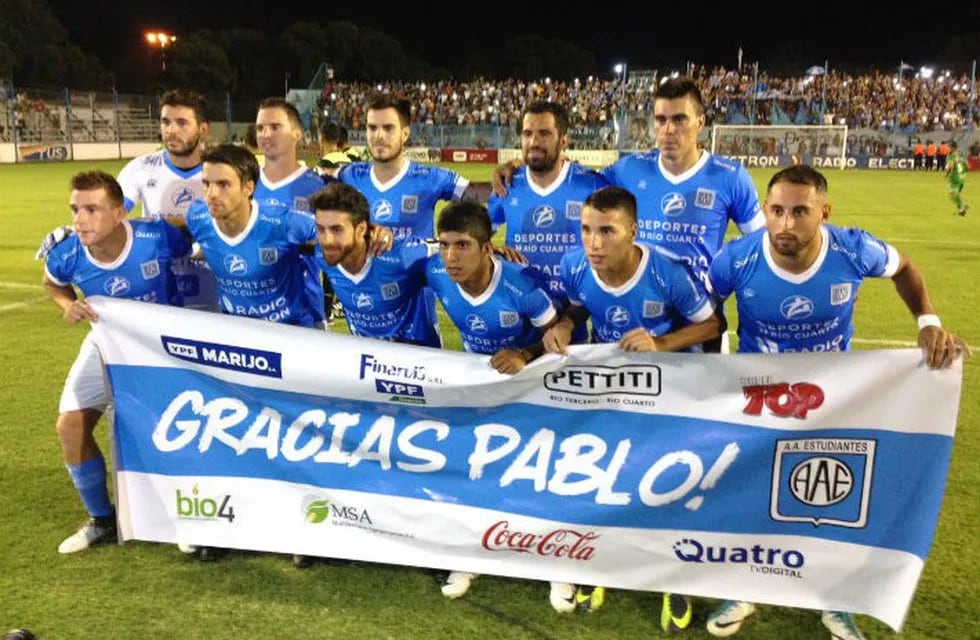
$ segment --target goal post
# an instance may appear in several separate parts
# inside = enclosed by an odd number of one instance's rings
[[[838,168],[843,169],[848,167],[847,148],[847,125],[762,125],[758,126],[740,125],[714,125],[711,130],[710,149],[713,154],[740,160],[745,166],[772,167],[789,166],[793,164],[808,164],[821,168]]]

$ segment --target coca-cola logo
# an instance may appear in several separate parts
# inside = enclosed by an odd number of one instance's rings
[[[595,547],[591,544],[601,536],[592,531],[583,533],[570,529],[559,529],[544,533],[533,533],[517,531],[510,528],[510,521],[503,520],[497,522],[487,529],[482,540],[482,546],[489,551],[510,551],[522,553],[535,553],[539,555],[583,561],[590,561],[595,553]]]

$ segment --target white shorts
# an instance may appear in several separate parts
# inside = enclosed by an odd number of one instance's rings
[[[92,334],[90,333],[85,337],[78,354],[67,376],[59,404],[59,413],[86,409],[96,409],[104,412],[110,401],[107,383],[105,379],[102,359]]]

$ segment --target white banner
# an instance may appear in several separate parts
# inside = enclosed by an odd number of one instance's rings
[[[900,629],[933,537],[945,483],[960,395],[961,365],[944,372],[926,370],[916,349],[850,353],[762,355],[627,354],[610,345],[574,348],[569,358],[546,356],[511,378],[494,372],[486,357],[393,344],[240,318],[120,300],[92,298],[101,320],[93,326],[115,395],[116,484],[123,537],[373,561],[861,613]]]

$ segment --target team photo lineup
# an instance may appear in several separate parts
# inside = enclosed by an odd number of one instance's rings
[[[159,101],[160,149],[116,165],[76,161],[62,190],[70,207],[61,224],[35,238],[34,269],[43,264],[43,293],[67,324],[94,327],[71,337],[79,346],[74,361],[45,364],[63,380],[54,429],[74,496],[61,478],[59,503],[69,519],[86,518],[75,531],[47,532],[31,541],[39,558],[124,553],[143,543],[110,547],[124,539],[113,480],[117,443],[109,443],[115,390],[99,340],[100,296],[182,308],[207,319],[214,314],[300,327],[363,345],[372,340],[412,347],[423,364],[434,350],[466,351],[479,366],[513,379],[599,344],[618,350],[631,362],[657,363],[665,352],[707,363],[731,353],[775,360],[899,346],[918,351],[921,372],[945,384],[964,376],[960,412],[976,400],[971,348],[977,334],[974,317],[942,281],[951,262],[970,265],[964,286],[976,290],[976,237],[965,230],[936,269],[921,265],[904,241],[921,239],[837,221],[837,186],[857,173],[807,163],[802,155],[787,166],[751,172],[737,159],[702,148],[706,106],[697,83],[682,75],[659,82],[653,95],[651,149],[629,153],[605,167],[585,166],[569,155],[571,116],[563,104],[541,99],[524,104],[518,126],[519,154],[471,179],[447,166],[411,161],[406,153],[413,137],[411,103],[396,93],[375,91],[364,100],[364,155],[336,145],[337,123],[319,122],[317,159],[304,161],[305,126],[298,108],[279,96],[259,101],[249,135],[236,143],[210,141],[206,98],[190,90],[168,90]],[[895,637],[890,627],[845,607],[810,610],[759,604],[750,597],[704,598],[671,590],[641,597],[610,585],[527,580],[518,596],[532,612],[590,615],[585,638],[672,635],[862,639]],[[159,553],[154,562],[180,562],[191,571],[236,571],[258,556],[264,570],[278,563],[332,577],[370,571],[370,563],[349,563],[347,555],[267,554],[261,549],[211,545],[189,537]],[[943,224],[972,224],[966,155],[952,142],[930,183],[933,210],[909,212],[920,218],[943,215]],[[425,565],[406,557],[399,564],[420,569],[411,579],[447,600],[430,606],[457,606],[479,597],[485,582],[493,593],[514,580],[468,570]],[[518,626],[496,618],[494,636],[482,635],[475,608],[454,637],[571,637],[575,625],[539,628],[534,615]],[[884,299],[904,334],[876,342],[860,329]],[[783,388],[761,402],[775,413],[793,403],[818,408],[817,389]],[[976,629],[924,626],[923,638],[978,638]],[[774,635],[758,618],[779,617],[800,635]],[[615,611],[633,621],[604,635],[602,617]],[[976,541],[975,503],[960,516]],[[976,587],[967,577],[966,609],[978,607]],[[392,591],[397,607],[411,608],[414,596]],[[864,280],[892,281],[865,294]],[[426,629],[410,628],[403,637],[433,637]],[[949,473],[967,464],[958,449]],[[145,637],[172,637],[170,628]],[[31,621],[0,619],[10,627]],[[232,592],[238,579],[223,577]]]

